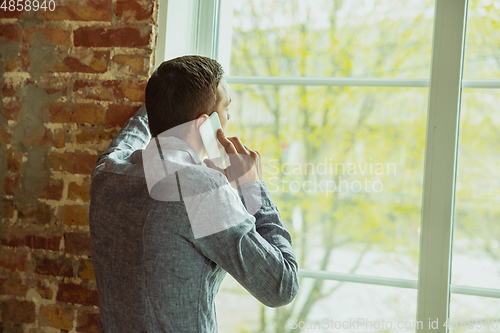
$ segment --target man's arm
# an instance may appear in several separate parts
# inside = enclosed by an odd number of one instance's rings
[[[234,277],[240,284],[265,305],[273,307],[285,305],[291,302],[298,292],[297,264],[292,248],[291,236],[282,224],[279,212],[273,202],[266,186],[260,179],[262,178],[260,153],[244,145],[237,137],[227,138],[221,129],[217,134],[218,139],[230,157],[231,165],[225,170],[219,170],[209,159],[204,162],[213,169],[224,172],[225,176],[220,172],[213,176],[213,181],[219,178],[217,190],[207,191],[201,197],[196,199],[197,211],[193,210],[188,198],[186,206],[191,224],[204,226],[208,229],[215,224],[224,231],[203,234],[209,236],[197,238],[195,242],[203,254],[218,264]],[[231,190],[229,182],[235,182],[239,183],[238,189],[239,197]]]
[[[261,207],[254,216],[250,215],[243,206],[239,197],[231,190],[226,179],[226,185],[221,187],[219,191],[205,192],[213,203],[214,196],[221,196],[216,199],[226,201],[225,208],[225,215],[228,220],[238,218],[240,223],[236,224],[232,221],[228,222],[231,227],[222,231],[203,237],[194,240],[195,247],[204,255],[216,263],[231,275],[258,300],[267,306],[274,307],[282,306],[291,302],[298,292],[297,263],[292,248],[291,236],[282,224],[279,212],[273,203],[265,183],[256,181],[242,185],[245,191],[250,194],[245,197],[246,201],[252,200],[261,201]],[[203,216],[205,208],[203,204],[198,215]],[[255,193],[255,198],[251,198],[251,193]],[[242,216],[247,218],[242,220]]]
[[[125,124],[113,139],[107,149],[98,159],[92,173],[92,177],[103,168],[108,157],[112,154],[116,154],[116,157],[121,159],[129,155],[135,151],[146,147],[150,140],[151,136],[148,125],[148,121],[145,104],[143,104],[138,110]]]

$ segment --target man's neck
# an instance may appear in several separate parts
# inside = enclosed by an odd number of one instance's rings
[[[207,156],[207,154],[204,146],[202,140],[201,142],[201,138],[194,138],[190,136],[187,137],[183,139],[185,141],[192,146],[198,155],[201,161],[203,161]]]

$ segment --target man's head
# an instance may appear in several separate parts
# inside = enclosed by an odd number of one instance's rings
[[[149,122],[149,126],[152,136],[156,136],[165,131],[182,124],[196,119],[203,114],[210,114],[217,110],[221,99],[219,85],[224,73],[220,64],[212,59],[200,56],[183,56],[162,63],[153,74],[149,80],[146,89],[146,106]]]

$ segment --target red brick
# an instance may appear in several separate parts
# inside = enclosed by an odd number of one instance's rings
[[[51,237],[45,237],[33,235],[28,235],[25,239],[26,246],[27,246],[34,249],[43,249],[57,251],[61,248],[60,247],[61,237],[57,236]]]
[[[92,313],[84,311],[79,310],[77,318],[77,325],[76,332],[91,333],[99,333],[99,313]]]
[[[90,260],[85,260],[80,262],[80,264],[78,272],[78,276],[83,279],[92,280],[96,280],[92,261]]]
[[[72,225],[83,226],[89,225],[89,207],[87,206],[72,205],[68,205],[65,212],[64,219],[64,224],[68,225]]]
[[[120,88],[124,95],[125,99],[129,100],[133,102],[139,102],[144,103],[145,101],[145,91],[147,83],[147,81],[132,82],[128,81],[125,81],[120,84]]]
[[[18,24],[13,23],[11,24],[0,24],[0,43],[2,44],[10,42],[21,42],[21,31],[18,25]]]
[[[0,295],[10,295],[14,296],[25,297],[27,292],[29,289],[29,287],[19,282],[12,281],[5,279],[0,279]]]
[[[48,156],[52,164],[53,171],[63,171],[68,172],[72,174],[90,174],[96,162],[98,157],[97,155],[93,155],[74,153],[50,153]]]
[[[81,27],[74,32],[74,46],[95,47],[119,47],[142,48],[146,48],[150,47],[154,36],[151,24],[146,26],[137,27],[104,28],[94,27]]]
[[[14,195],[14,193],[16,190],[18,184],[18,180],[19,180],[18,176],[16,176],[12,178],[10,177],[5,177],[4,180],[4,193],[7,195]]]
[[[34,223],[40,225],[45,225],[50,223],[54,217],[54,213],[53,208],[45,203],[41,202],[26,204],[17,204],[18,214],[18,218],[22,220],[23,222],[28,223]]]
[[[0,305],[1,313],[2,311],[2,321],[6,322],[21,323],[34,323],[36,315],[35,312],[35,304],[32,302],[24,301],[20,301],[12,299],[4,302]]]
[[[75,200],[80,199],[84,202],[88,202],[90,201],[89,194],[90,190],[91,182],[89,178],[87,178],[80,184],[73,182],[69,183],[68,188],[68,199]],[[88,214],[88,208],[89,207],[85,206],[83,208],[86,213]],[[81,206],[74,206],[77,207],[83,207]]]
[[[36,258],[36,262],[35,271],[36,274],[57,276],[70,277],[74,277],[73,271],[72,264],[70,260],[63,257],[55,259],[43,258]]]
[[[61,283],[59,284],[56,299],[59,302],[63,302],[77,304],[98,306],[98,298],[97,291],[90,289],[85,286],[81,285]]]
[[[27,254],[16,250],[3,247],[2,249],[0,246],[0,267],[2,267],[14,271],[21,271],[19,272],[25,271],[25,266],[26,262]]]
[[[45,199],[56,200],[60,200],[62,199],[62,195],[64,184],[62,180],[57,180],[51,179],[47,185],[43,188],[40,194],[40,198]]]
[[[0,140],[5,144],[11,144],[12,142],[12,126],[4,125],[5,126],[0,126]]]
[[[126,121],[134,115],[138,108],[137,106],[132,106],[112,104],[108,109],[107,120],[107,126],[117,126],[122,127]]]
[[[31,140],[27,140],[23,141],[23,144],[28,147],[36,145],[41,146],[48,144],[50,147],[61,148],[65,146],[65,131],[60,129],[55,130],[46,128],[45,129],[43,136],[39,138]]]
[[[104,142],[104,143],[109,144],[109,143],[114,136],[113,133],[102,131],[104,130],[91,130],[93,131],[82,130],[81,132],[76,134],[76,143],[81,144],[100,144]]]
[[[149,69],[150,65],[150,57],[146,56],[131,55],[123,54],[116,54],[112,59],[111,68],[115,71],[116,75],[129,75],[144,76],[148,76]]]
[[[53,304],[55,305],[42,306],[40,309],[38,320],[40,326],[48,326],[64,330],[71,330],[73,327],[73,316],[74,310],[70,306],[59,304]]]
[[[5,246],[14,247],[18,247],[25,246],[26,244],[26,242],[25,237],[20,237],[22,238],[16,237],[12,238],[12,237],[7,238],[3,238],[7,235],[2,235],[2,238],[0,239],[0,243]]]
[[[55,45],[70,45],[71,43],[71,32],[63,29],[61,27],[51,26],[45,26],[43,29],[42,33],[45,40],[49,43]]]
[[[15,208],[14,203],[12,200],[7,199],[3,199],[3,218],[12,218],[14,215]]]
[[[144,102],[145,94],[145,89],[148,82],[144,80],[140,81],[122,80],[94,81],[78,80],[74,83],[73,91],[75,96],[87,99],[111,101],[123,100],[127,100],[135,102]]]
[[[16,91],[13,86],[7,83],[4,83],[2,86],[2,95],[5,97],[11,97],[15,96],[16,92]]]
[[[6,78],[2,86],[2,93],[4,97],[13,97],[17,95],[22,95],[23,89],[25,85],[29,80],[23,77],[19,76],[12,76],[7,78]]]
[[[68,87],[73,83],[75,74],[71,75],[62,75],[59,73],[45,73],[42,77],[37,79],[36,86],[42,88],[49,95],[58,93],[63,96],[67,95]]]
[[[60,59],[53,65],[52,71],[57,72],[71,72],[94,73],[103,73],[107,71],[110,58],[110,51],[96,51],[86,48],[79,48],[68,54],[60,53],[56,56]]]
[[[40,40],[40,38],[42,27],[32,26],[33,27],[28,27],[24,29],[23,34],[23,43],[28,45],[35,44],[42,44]]]
[[[25,237],[26,233],[24,229],[20,226],[15,225],[11,226],[7,224],[2,224],[0,231],[0,243],[5,246],[16,247],[25,246]]]
[[[19,229],[11,227],[7,229],[4,228],[0,241],[2,245],[12,247],[17,247],[26,246],[35,249],[59,250],[60,246],[61,236],[51,236],[29,235],[25,235],[25,229]]]
[[[42,286],[40,281],[39,281],[37,286],[36,289],[40,296],[44,299],[52,299],[53,295],[53,290],[47,287]]]
[[[67,253],[71,253],[79,255],[91,255],[91,242],[90,233],[78,232],[70,232],[65,234],[65,250]]]
[[[71,32],[60,27],[52,25],[47,25],[45,26],[34,26],[27,29],[23,32],[24,40],[23,38],[24,43],[29,45],[38,44],[66,45],[71,45]]]
[[[19,172],[20,170],[20,165],[21,165],[24,154],[20,152],[10,150],[12,151],[7,151],[6,155],[7,163],[7,170],[10,171],[15,172]]]
[[[85,103],[73,104],[58,102],[49,104],[49,120],[53,123],[72,123],[105,124],[105,110],[101,106],[91,103]]]
[[[18,117],[21,112],[22,108],[22,102],[19,100],[14,100],[5,103],[3,108],[3,112],[7,117],[10,120],[17,120]]]
[[[154,23],[153,18],[154,3],[150,1],[142,1],[126,0],[124,1],[117,1],[115,11],[115,13],[120,21],[123,23],[138,22],[150,23]]]
[[[63,2],[56,2],[57,6],[55,11],[38,11],[36,16],[41,19],[56,20],[81,21],[103,21],[110,22],[112,10],[111,7],[111,0],[66,0]]]
[[[16,92],[16,87],[10,82],[4,82],[4,83],[2,86],[2,95],[6,97],[11,97],[15,96]]]

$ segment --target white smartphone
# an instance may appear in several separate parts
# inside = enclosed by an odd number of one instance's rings
[[[222,128],[220,122],[219,117],[217,112],[213,112],[207,120],[201,125],[199,129],[202,140],[209,159],[213,161],[216,166],[220,168],[225,169],[230,166],[230,162],[229,157],[226,152],[224,148],[217,138],[217,129]]]

